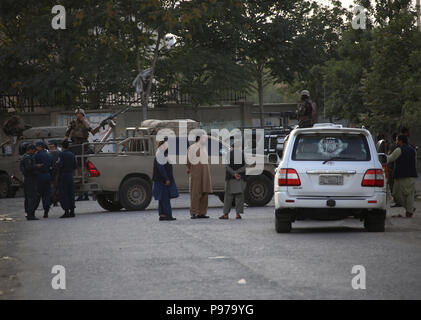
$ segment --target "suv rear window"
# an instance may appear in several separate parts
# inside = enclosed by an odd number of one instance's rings
[[[371,159],[368,144],[365,135],[337,134],[325,133],[327,134],[303,134],[298,136],[293,149],[292,160],[301,161],[322,161],[334,158],[336,161],[368,161]]]

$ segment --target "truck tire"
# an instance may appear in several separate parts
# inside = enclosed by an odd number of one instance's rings
[[[10,179],[8,175],[4,173],[0,174],[0,198],[5,198],[9,196],[11,187],[10,184]]]
[[[290,233],[291,231],[292,226],[292,222],[281,219],[278,215],[275,215],[275,228],[277,233]]]
[[[132,177],[124,181],[120,187],[120,200],[121,204],[126,210],[131,211],[137,211],[144,210],[150,204],[152,197],[152,187],[150,183],[144,179],[139,177]]]
[[[123,207],[119,201],[114,201],[114,198],[113,194],[101,194],[97,195],[97,201],[100,206],[104,209],[108,211],[120,211]]]
[[[257,176],[250,176],[247,180],[247,184],[245,190],[245,200],[246,204],[250,207],[261,207],[267,205],[271,200],[273,196],[274,191],[273,190],[273,184],[271,180],[266,176],[262,174]]]

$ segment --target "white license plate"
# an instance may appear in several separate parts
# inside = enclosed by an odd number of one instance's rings
[[[343,185],[344,179],[342,175],[320,175],[319,178],[319,185]]]

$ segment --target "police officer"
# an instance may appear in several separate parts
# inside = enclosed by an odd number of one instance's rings
[[[59,171],[59,176],[58,181],[59,191],[60,203],[62,207],[65,212],[60,218],[66,218],[75,217],[74,211],[75,207],[75,196],[73,176],[72,174],[73,170],[77,168],[77,162],[75,156],[69,149],[69,143],[66,139],[62,144],[62,151],[59,155],[58,160],[55,166]]]
[[[310,92],[307,90],[302,90],[300,96],[300,101],[298,105],[297,112],[298,125],[302,128],[308,127],[312,127],[315,122],[316,124],[317,116],[317,108],[315,102],[312,101],[310,97]]]
[[[42,202],[44,211],[44,218],[48,218],[49,208],[50,210],[51,192],[51,178],[52,160],[51,155],[49,155],[46,149],[46,143],[40,141],[35,144],[37,151],[34,157],[35,159],[35,163],[40,165],[38,169],[38,177],[37,181],[38,195],[36,205],[37,208],[42,198]]]
[[[24,177],[24,194],[25,200],[24,204],[27,220],[40,220],[35,217],[35,212],[37,205],[37,171],[40,166],[35,164],[34,154],[36,150],[35,145],[31,144],[26,147],[26,152],[20,162],[20,169]]]

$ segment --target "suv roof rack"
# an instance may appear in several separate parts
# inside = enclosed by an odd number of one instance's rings
[[[312,126],[314,127],[320,127],[318,128],[323,127],[328,127],[339,128],[343,128],[343,125],[342,124],[326,123],[317,123]]]

